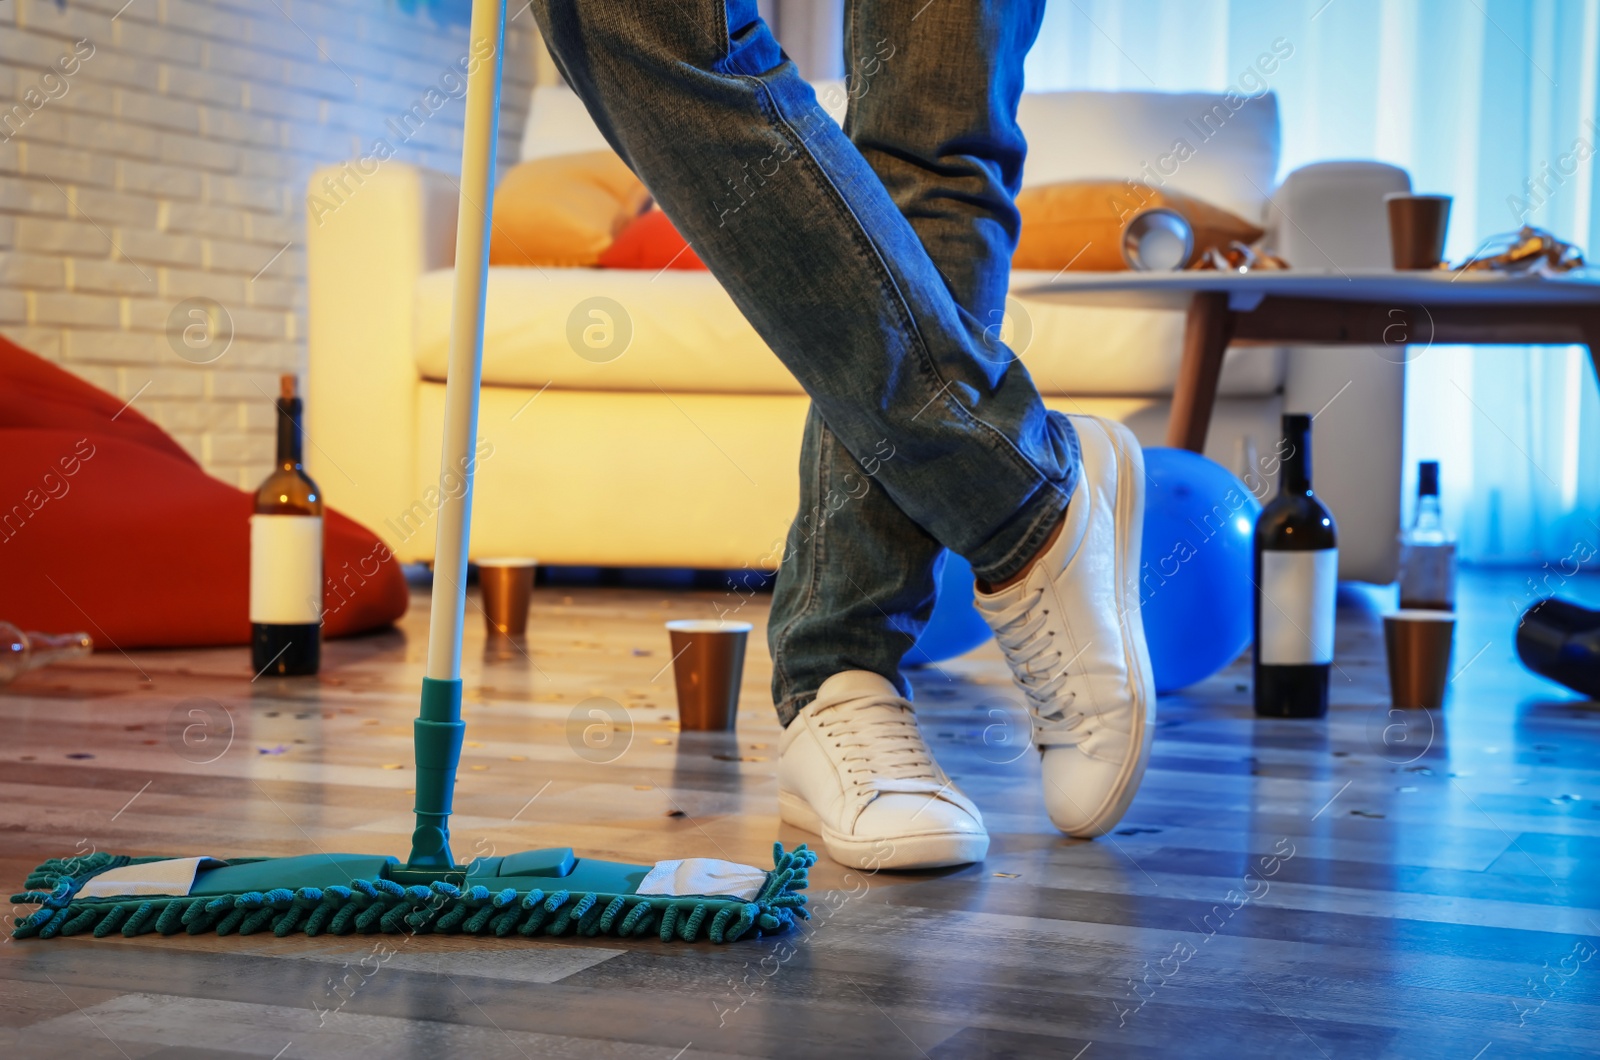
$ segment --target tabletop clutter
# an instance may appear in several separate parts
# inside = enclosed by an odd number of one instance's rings
[[[1446,195],[1406,193],[1385,195],[1393,268],[1404,271],[1444,269],[1497,272],[1512,275],[1553,275],[1581,268],[1586,262],[1580,249],[1545,230],[1530,226],[1492,236],[1460,265],[1450,266],[1444,255],[1452,197]],[[1123,226],[1120,248],[1126,267],[1135,271],[1212,270],[1243,273],[1290,269],[1290,262],[1237,239],[1205,242],[1210,230],[1193,222],[1180,204],[1149,207],[1130,213]]]

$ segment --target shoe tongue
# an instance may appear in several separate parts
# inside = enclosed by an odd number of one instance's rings
[[[895,685],[881,675],[870,671],[852,670],[836,674],[826,680],[819,689],[815,701],[818,706],[832,706],[846,701],[869,698],[903,699]]]

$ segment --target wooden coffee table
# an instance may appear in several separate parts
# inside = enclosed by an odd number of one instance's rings
[[[1399,272],[1384,270],[1301,272],[1290,270],[1240,274],[1211,271],[1155,273],[1080,273],[1015,292],[1035,299],[1105,306],[1187,310],[1181,366],[1173,397],[1167,444],[1198,452],[1203,450],[1225,351],[1229,345],[1404,345],[1453,344],[1586,345],[1600,375],[1600,270],[1581,270],[1555,278],[1513,277],[1489,273]]]

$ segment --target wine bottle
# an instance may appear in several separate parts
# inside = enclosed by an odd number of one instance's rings
[[[1279,493],[1258,516],[1254,538],[1255,602],[1254,689],[1255,711],[1260,716],[1315,718],[1325,716],[1328,706],[1329,670],[1333,655],[1337,569],[1337,530],[1330,511],[1313,494],[1311,480],[1311,417],[1301,414],[1285,414],[1282,421],[1284,435]]]
[[[7,684],[24,673],[56,662],[89,655],[93,649],[93,641],[87,633],[80,632],[54,635],[24,630],[8,622],[0,621],[0,685]]]
[[[1401,536],[1401,571],[1399,597],[1399,608],[1453,611],[1455,604],[1456,546],[1453,537],[1443,527],[1439,491],[1439,464],[1433,460],[1419,463],[1418,494],[1412,525]]]
[[[1538,600],[1522,614],[1515,635],[1515,647],[1519,658],[1529,670],[1562,684],[1594,700],[1600,699],[1600,611],[1590,610],[1572,602],[1553,597]]]
[[[323,502],[320,491],[302,468],[301,407],[294,375],[281,376],[281,395],[277,402],[277,467],[257,489],[251,524],[250,594],[249,607],[252,630],[252,668],[257,675],[308,675],[317,673],[320,660],[320,622],[323,593]]]

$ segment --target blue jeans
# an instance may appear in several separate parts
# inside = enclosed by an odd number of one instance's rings
[[[786,725],[833,673],[856,668],[880,673],[910,695],[899,664],[926,623],[934,601],[936,565],[944,548],[967,557],[978,577],[997,582],[1020,570],[1054,530],[1080,473],[1077,439],[1066,417],[1046,410],[1026,369],[998,338],[1019,222],[1014,203],[1026,148],[1014,117],[1022,86],[1022,61],[1042,18],[1042,0],[852,0],[845,29],[850,109],[843,131],[830,119],[747,0],[535,0],[534,9],[553,58],[603,131],[811,399],[801,458],[801,506],[780,565],[769,628],[775,702]]]

